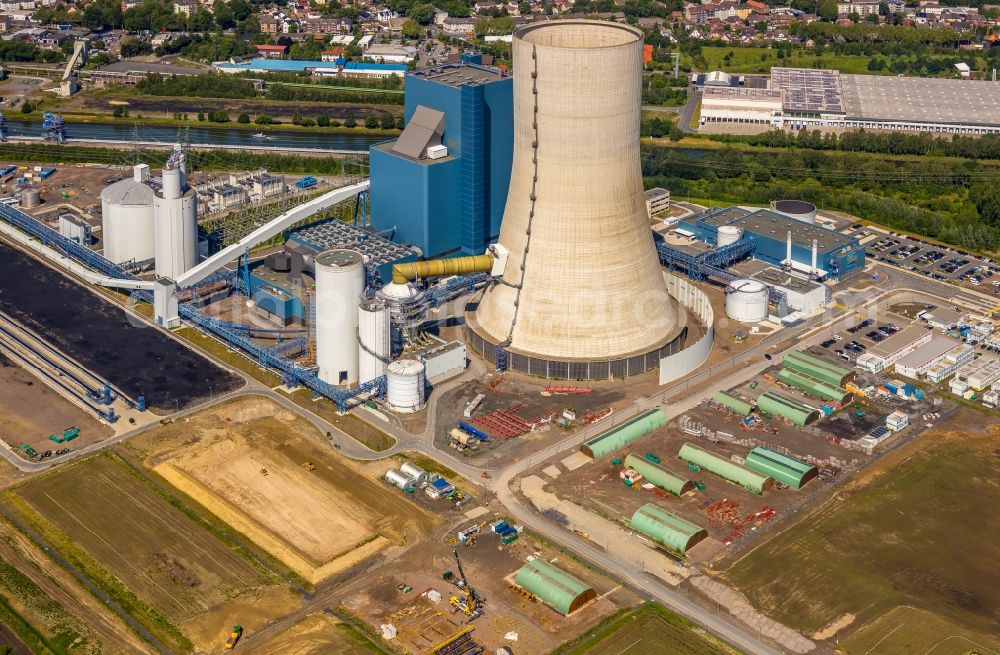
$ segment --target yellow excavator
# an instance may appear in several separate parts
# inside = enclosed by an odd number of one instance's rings
[[[457,568],[460,577],[455,583],[464,594],[461,596],[457,595],[453,596],[449,599],[450,604],[457,610],[468,616],[470,620],[474,620],[482,615],[482,607],[483,601],[477,593],[468,582],[463,570],[459,557],[458,550],[454,548],[453,553]]]

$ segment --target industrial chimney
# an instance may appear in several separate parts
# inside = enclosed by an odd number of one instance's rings
[[[644,202],[639,152],[643,33],[623,24],[569,19],[519,28],[513,37],[515,134],[513,167],[499,242],[510,254],[501,279],[487,289],[477,309],[468,315],[470,345],[491,360],[498,345],[509,352],[511,368],[542,376],[597,379],[638,373],[657,367],[659,358],[682,345],[675,306],[669,297],[652,238]]]

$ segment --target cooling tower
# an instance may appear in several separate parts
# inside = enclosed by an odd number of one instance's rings
[[[477,308],[467,316],[470,346],[491,360],[498,345],[507,343],[509,368],[543,376],[596,379],[637,373],[657,367],[659,358],[680,347],[683,335],[658,262],[645,206],[639,152],[642,60],[642,32],[626,25],[592,21],[566,20],[520,28],[513,37],[515,136],[512,175],[498,242],[510,252],[502,279],[488,288]]]

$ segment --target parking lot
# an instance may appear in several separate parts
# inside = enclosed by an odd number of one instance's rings
[[[887,233],[855,224],[847,232],[860,240],[867,240],[865,244],[871,259],[912,271],[938,281],[945,281],[1000,296],[1000,264],[982,256],[970,254],[948,247],[928,243],[916,238],[892,232]]]
[[[869,319],[864,320],[840,333],[836,334],[821,343],[820,347],[833,352],[846,362],[853,364],[857,356],[865,352],[870,345],[881,342],[901,329],[900,325],[888,321],[887,317],[883,317],[883,321],[879,322]]]

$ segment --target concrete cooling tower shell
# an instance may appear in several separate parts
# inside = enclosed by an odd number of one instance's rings
[[[657,366],[659,358],[679,348],[677,312],[669,297],[653,243],[645,205],[639,154],[643,33],[629,26],[595,21],[565,20],[517,29],[513,39],[515,135],[513,172],[498,242],[510,252],[502,281],[489,287],[476,310],[468,316],[470,347],[492,360],[497,345],[508,342],[510,368],[548,377],[605,378],[611,375],[636,374]]]

